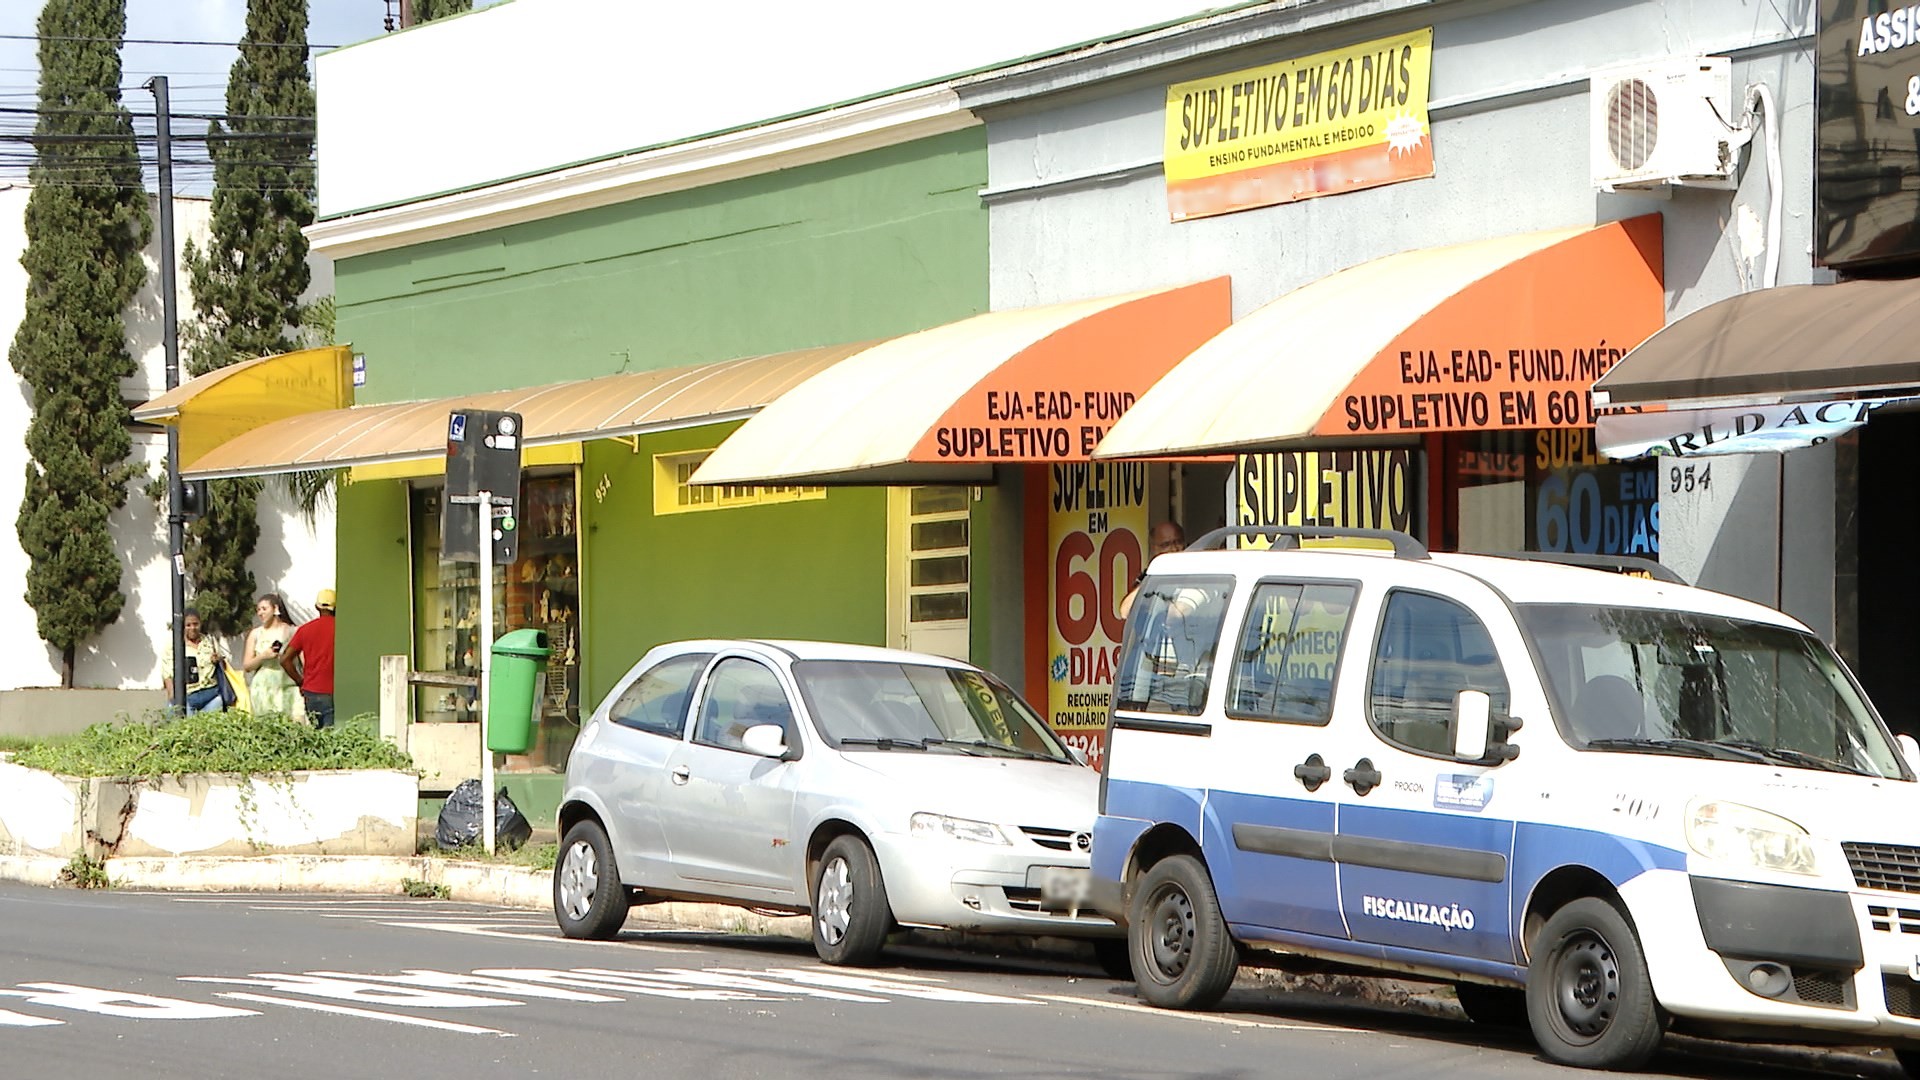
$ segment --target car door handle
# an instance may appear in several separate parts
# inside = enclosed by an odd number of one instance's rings
[[[1368,758],[1363,757],[1351,768],[1344,771],[1343,778],[1353,789],[1357,795],[1364,796],[1381,783],[1382,775]]]
[[[680,766],[675,766],[670,772],[670,776],[674,784],[679,785],[684,785],[690,781],[690,768],[684,765]]]
[[[1309,792],[1314,791],[1332,777],[1332,769],[1324,763],[1322,756],[1314,752],[1304,762],[1293,766],[1292,773]]]

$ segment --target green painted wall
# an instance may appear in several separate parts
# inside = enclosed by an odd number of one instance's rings
[[[654,455],[713,448],[737,426],[729,423],[641,437],[638,452],[617,441],[589,442],[581,480],[584,493],[583,586],[584,708],[592,708],[647,649],[662,642],[693,637],[816,638],[882,645],[885,634],[886,497],[884,488],[834,488],[821,500],[654,515]]]
[[[411,654],[411,568],[408,552],[408,504],[406,483],[395,479],[336,485],[337,523],[338,609],[336,631],[336,714],[344,718],[378,710],[378,657],[384,654]]]
[[[986,184],[985,129],[977,127],[900,147],[338,262],[335,267],[339,335],[368,359],[367,383],[355,393],[361,404],[446,396],[887,336],[947,323],[988,309],[987,215],[976,193]],[[652,517],[653,454],[714,447],[729,428],[709,427],[645,437],[638,453],[615,441],[589,444],[583,471],[583,705],[589,709],[651,644],[688,636],[789,636],[882,643],[885,623],[885,495],[883,489],[834,489],[825,500]],[[405,487],[384,482],[348,487],[340,498],[341,708],[344,714],[376,707],[378,655],[407,651],[410,622]]]
[[[987,216],[976,192],[987,183],[983,127],[810,166],[341,261],[336,265],[339,334],[367,358],[367,383],[356,392],[362,404],[529,385],[885,336],[936,325],[987,310]]]

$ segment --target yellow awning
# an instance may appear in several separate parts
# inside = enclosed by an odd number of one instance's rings
[[[1189,455],[1310,445],[1373,445],[1447,431],[1585,427],[1594,424],[1587,396],[1595,378],[1665,322],[1661,218],[1650,215],[1625,221],[1516,235],[1386,256],[1321,278],[1256,309],[1181,360],[1115,424],[1092,456],[1103,459]]]
[[[218,446],[263,425],[303,413],[342,409],[352,404],[350,347],[329,346],[246,360],[192,379],[132,410],[134,420],[179,427],[181,462],[193,461]]]
[[[1179,287],[984,314],[866,347],[779,397],[715,449],[690,479],[695,484],[835,483],[840,484],[948,483],[987,479],[994,464],[1084,461],[1105,430],[1176,361],[1226,326],[1231,318],[1230,282],[1224,277]]]
[[[746,418],[794,386],[849,355],[870,347],[871,342],[820,347],[709,364],[634,372],[542,386],[403,403],[360,406],[290,416],[246,432],[192,457],[182,452],[182,475],[193,478],[257,475],[444,457],[449,413],[457,407],[520,412],[523,418],[524,446],[535,447]]]

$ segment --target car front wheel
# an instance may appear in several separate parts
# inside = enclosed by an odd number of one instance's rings
[[[1148,1003],[1165,1008],[1206,1009],[1219,1001],[1231,985],[1239,962],[1206,867],[1190,855],[1175,855],[1155,863],[1143,876],[1133,898],[1129,920],[1129,944],[1138,995]]]
[[[1664,1030],[1637,935],[1616,906],[1597,898],[1582,898],[1565,905],[1550,917],[1535,940],[1525,997],[1530,1027],[1545,1056],[1558,1063],[1586,1068],[1632,1071],[1642,1067],[1658,1049]]]
[[[609,840],[601,824],[590,819],[578,822],[568,830],[553,872],[553,898],[556,921],[563,934],[571,938],[605,940],[615,937],[627,918],[630,903],[628,890],[621,883]]]
[[[877,958],[894,923],[878,865],[870,848],[857,836],[842,836],[829,843],[815,873],[812,901],[812,940],[818,956],[827,964],[855,966],[870,964]]]

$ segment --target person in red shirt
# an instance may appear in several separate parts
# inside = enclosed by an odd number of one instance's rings
[[[302,694],[307,717],[319,728],[330,728],[334,722],[334,692],[335,594],[334,589],[321,589],[316,598],[317,617],[297,627],[280,653],[281,667],[292,675]]]

